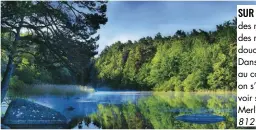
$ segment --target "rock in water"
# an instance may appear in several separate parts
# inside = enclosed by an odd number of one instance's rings
[[[206,124],[215,123],[223,121],[225,121],[225,118],[223,116],[219,116],[210,114],[193,114],[191,115],[185,115],[177,117],[175,118],[178,120],[191,123],[202,124]]]
[[[40,128],[40,129],[44,128],[49,129],[64,128],[68,128],[68,123],[67,118],[60,113],[50,108],[23,99],[16,99],[11,102],[6,112],[2,123],[10,127],[11,128],[23,129],[28,128],[34,128],[32,129]]]

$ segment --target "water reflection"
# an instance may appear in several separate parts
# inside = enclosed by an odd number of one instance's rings
[[[54,109],[60,112],[70,119],[70,128],[110,128],[108,129],[117,128],[127,128],[131,129],[146,128],[171,129],[180,128],[193,128],[197,129],[204,128],[230,128],[228,129],[236,128],[236,93],[195,93],[173,92],[117,92],[113,91],[109,92],[98,91],[93,93],[85,95],[66,96],[55,96],[51,95],[45,96],[34,96],[28,97],[28,99],[49,107]],[[224,117],[225,120],[217,123],[205,124],[187,123],[182,121],[176,120],[176,117],[184,115],[190,115],[192,114],[212,114]]]

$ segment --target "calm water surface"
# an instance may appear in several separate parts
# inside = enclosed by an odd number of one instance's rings
[[[64,96],[47,95],[41,96],[28,96],[27,99],[59,111],[69,119],[71,128],[160,128],[212,128],[235,128],[236,124],[236,93],[195,93],[173,92],[148,92],[126,91],[98,91],[86,95]],[[212,114],[225,117],[225,121],[209,124],[204,124],[188,123],[176,120],[176,117],[183,115],[188,115],[191,114]]]

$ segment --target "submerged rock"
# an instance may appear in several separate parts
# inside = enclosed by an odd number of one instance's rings
[[[225,121],[225,118],[223,116],[219,116],[210,114],[194,114],[190,115],[184,115],[176,117],[176,119],[182,121],[190,123],[203,124],[207,124],[220,122]]]
[[[2,123],[10,127],[11,128],[25,129],[26,128],[35,128],[33,129],[40,128],[46,128],[50,129],[59,128],[67,128],[68,126],[67,124],[68,122],[65,116],[64,116],[60,113],[52,109],[33,102],[22,99],[16,99],[11,102],[6,112],[3,120]]]

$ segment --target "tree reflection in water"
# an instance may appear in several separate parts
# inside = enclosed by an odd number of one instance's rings
[[[89,123],[92,123],[99,128],[116,129],[120,129],[124,128],[129,129],[143,129],[147,128],[164,129],[186,129],[191,128],[198,129],[202,128],[215,129],[231,129],[236,128],[236,102],[234,93],[191,93],[171,92],[173,93],[165,92],[155,92],[153,96],[141,98],[135,103],[130,102],[123,104],[119,105],[107,104],[109,105],[98,104],[98,111],[82,119],[73,119],[71,124],[75,123],[70,127],[73,128],[83,120],[88,127]],[[212,114],[225,117],[225,121],[220,122],[216,123],[204,124],[199,124],[182,122],[175,119],[177,116],[193,114],[200,114]]]

